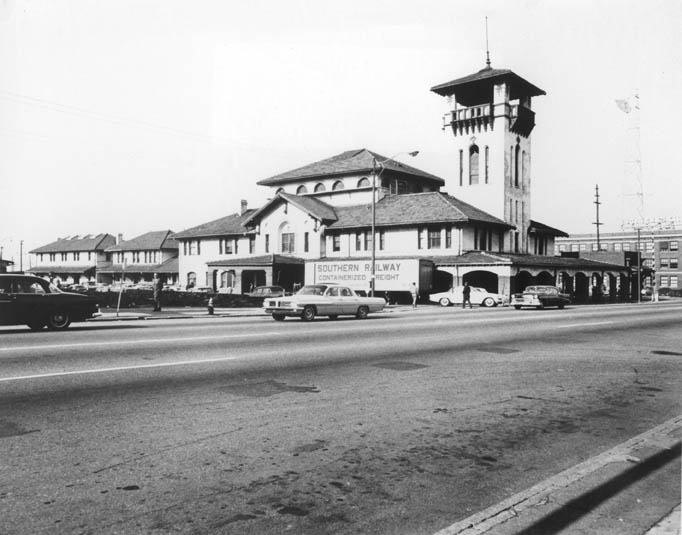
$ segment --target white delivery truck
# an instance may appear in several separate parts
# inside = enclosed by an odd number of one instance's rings
[[[412,282],[416,283],[420,293],[427,294],[433,289],[434,264],[431,260],[410,258],[381,258],[375,260],[375,274],[376,280],[375,291],[384,294],[388,292],[409,292]],[[357,291],[369,292],[371,288],[371,260],[363,259],[346,259],[342,260],[326,260],[307,262],[305,266],[305,284],[328,283],[335,283],[347,285]]]

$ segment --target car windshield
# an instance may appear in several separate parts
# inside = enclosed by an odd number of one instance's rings
[[[301,288],[298,293],[300,295],[323,295],[327,287],[323,285],[306,285]]]

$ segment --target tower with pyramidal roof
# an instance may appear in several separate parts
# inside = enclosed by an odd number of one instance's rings
[[[434,86],[430,90],[446,98],[450,110],[444,117],[443,128],[451,131],[454,136],[455,145],[456,173],[453,192],[455,196],[513,225],[515,229],[508,233],[503,249],[510,252],[527,253],[529,248],[528,233],[531,217],[531,133],[535,125],[535,115],[531,106],[532,97],[546,95],[544,91],[507,69],[493,69],[489,60],[484,68],[473,74]]]

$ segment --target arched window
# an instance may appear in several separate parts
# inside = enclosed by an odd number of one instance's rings
[[[515,155],[514,164],[514,183],[516,187],[519,187],[519,166],[520,146],[517,142],[515,149],[514,157]]]
[[[322,192],[326,191],[325,185],[321,183],[317,183],[314,189],[315,192]]]
[[[479,150],[478,146],[474,144],[470,146],[469,151],[470,162],[469,163],[469,185],[479,184]]]
[[[301,185],[297,188],[296,193],[298,195],[305,194],[307,193],[307,189],[305,185]]]
[[[187,290],[196,286],[196,273],[194,272],[189,272],[187,275],[187,286],[186,284]]]
[[[339,180],[334,183],[332,188],[334,191],[343,190],[344,190],[344,185],[342,181]]]
[[[283,193],[285,192],[284,188],[282,187],[281,187],[276,190],[276,194]]]
[[[489,183],[489,146],[485,146],[485,164],[484,162],[485,168],[485,184]]]
[[[360,188],[370,187],[370,182],[368,178],[366,177],[362,177],[358,182],[357,187]]]

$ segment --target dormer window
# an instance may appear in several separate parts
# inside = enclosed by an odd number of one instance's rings
[[[343,182],[339,180],[335,181],[332,188],[335,191],[344,190],[345,188]]]
[[[307,189],[305,185],[301,185],[297,188],[296,193],[298,195],[306,194],[308,192]]]
[[[365,188],[370,186],[370,182],[368,178],[367,177],[363,177],[358,181],[357,188]]]
[[[325,185],[321,183],[317,183],[314,189],[315,192],[322,192],[326,191]]]

